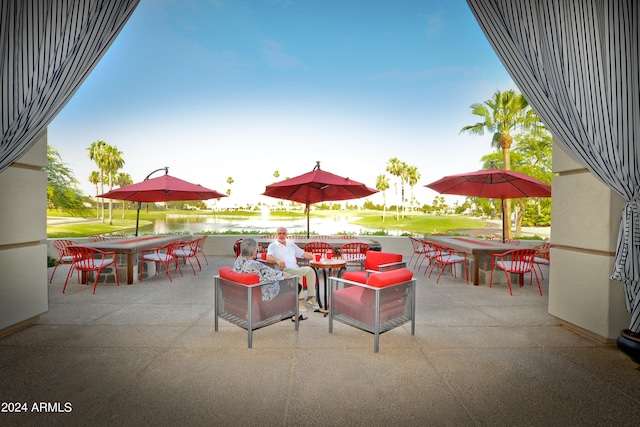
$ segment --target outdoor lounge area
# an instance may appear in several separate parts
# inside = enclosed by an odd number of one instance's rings
[[[613,345],[617,337],[640,346],[639,174],[640,150],[639,2],[632,0],[597,2],[466,0],[471,13],[454,25],[461,3],[440,22],[425,9],[412,14],[414,32],[404,18],[409,7],[380,1],[394,13],[383,14],[393,26],[372,25],[372,38],[358,32],[373,50],[340,57],[358,60],[354,67],[340,61],[341,70],[361,70],[366,57],[372,87],[355,97],[355,80],[340,72],[321,75],[348,83],[342,90],[325,77],[314,82],[317,98],[301,84],[290,86],[306,108],[311,100],[346,95],[339,103],[314,102],[313,108],[279,109],[286,85],[297,82],[294,70],[244,73],[270,77],[285,71],[284,85],[245,84],[233,73],[234,86],[251,100],[249,88],[258,88],[261,103],[225,102],[228,78],[206,80],[225,86],[207,94],[200,75],[224,74],[225,68],[197,66],[213,56],[169,42],[154,50],[145,42],[163,40],[134,25],[143,23],[160,35],[175,34],[153,19],[171,17],[174,29],[207,34],[170,11],[195,8],[161,2],[77,0],[68,8],[55,2],[12,0],[2,3],[3,73],[2,143],[0,162],[1,229],[0,238],[0,381],[3,397],[0,413],[2,426],[65,425],[449,425],[640,426],[640,357],[631,358]],[[127,283],[81,284],[63,262],[55,273],[47,265],[48,151],[60,142],[86,157],[83,144],[100,137],[135,149],[153,147],[153,155],[135,155],[136,177],[162,165],[215,175],[220,163],[238,150],[234,139],[210,133],[211,123],[222,123],[234,138],[255,130],[256,154],[269,145],[266,135],[282,146],[306,143],[305,158],[285,158],[278,164],[295,165],[329,158],[348,161],[348,174],[361,179],[357,166],[373,170],[388,146],[394,155],[423,159],[422,171],[445,165],[458,174],[459,153],[472,154],[464,145],[454,145],[460,123],[448,125],[453,111],[468,111],[468,102],[454,107],[442,102],[463,99],[455,96],[428,97],[417,85],[432,80],[439,88],[472,92],[506,85],[486,74],[458,72],[475,68],[492,73],[501,67],[477,62],[490,57],[492,48],[509,77],[552,135],[551,265],[540,264],[540,287],[521,276],[518,282],[481,281],[487,270],[477,258],[468,285],[453,268],[436,278],[413,269],[415,296],[391,329],[374,327],[380,336],[337,320],[330,331],[330,316],[348,316],[347,309],[327,316],[307,310],[308,319],[294,324],[287,318],[252,333],[224,320],[215,328],[213,277],[232,264],[231,242],[221,238],[209,244],[209,263],[178,277],[150,274],[139,281],[127,262]],[[200,1],[215,9],[219,29],[205,13],[192,18],[216,31],[241,30],[240,42],[253,35],[258,54],[295,59],[283,31],[291,22],[299,55],[334,68],[335,48],[355,44],[330,42],[343,22],[365,29],[376,7],[352,6],[353,14],[309,13],[331,19],[316,30],[295,15],[277,14],[275,19],[255,19],[264,31],[251,32],[218,15],[219,5]],[[130,66],[156,64],[156,53],[169,52],[168,62],[191,74],[169,71],[159,89],[134,83],[150,73],[129,74]],[[238,181],[227,193],[240,196],[238,173],[244,170],[254,185],[268,182],[257,173],[272,173],[258,154],[257,163],[241,170],[236,162],[224,161]],[[469,67],[432,66],[432,48],[474,63]],[[411,59],[404,47],[416,48],[413,58],[429,60],[429,64],[385,62],[376,74],[374,63],[390,52]],[[455,38],[474,27],[474,35],[446,49],[451,38],[442,33],[436,44],[424,25],[450,29]],[[154,54],[153,60],[115,61],[136,47],[133,38],[143,42],[141,52]],[[125,132],[126,124],[141,123],[141,112],[158,112],[147,125]],[[312,35],[330,49],[309,49],[302,36]],[[188,144],[197,155],[174,155],[178,143]],[[192,121],[203,108],[203,99],[217,112]],[[464,77],[462,84],[442,84],[444,74]],[[101,58],[125,68],[98,71]],[[154,13],[129,20],[138,4]],[[56,129],[57,115],[66,118],[68,136]],[[263,40],[269,25],[284,41]],[[289,127],[301,133],[282,140],[277,133]],[[84,84],[93,69],[105,80]],[[112,95],[116,114],[102,114],[111,105],[103,95]],[[498,139],[505,155],[509,140],[502,130]],[[394,96],[391,103],[375,96],[379,89]],[[151,96],[134,96],[143,87],[152,88]],[[401,102],[401,94],[414,94],[416,102]],[[197,102],[186,102],[190,82]],[[136,108],[138,100],[150,101],[151,108]],[[307,60],[297,70],[311,76]],[[310,111],[309,122],[297,118],[299,113]],[[201,123],[206,142],[193,130]],[[332,54],[328,60],[314,54],[323,50]],[[419,108],[434,101],[438,111]],[[275,105],[264,97],[273,88]],[[444,113],[440,121],[424,111]],[[78,96],[83,87],[100,89]],[[122,83],[133,83],[133,91],[123,90]],[[431,131],[448,132],[427,140]],[[379,38],[381,28],[394,37]],[[408,308],[416,322],[406,323]],[[283,7],[280,1],[259,8]],[[230,59],[215,54],[214,63]],[[428,46],[415,43],[426,35]],[[448,73],[421,73],[434,68]],[[402,251],[408,266],[411,252]],[[328,169],[347,175],[327,162]],[[385,149],[375,149],[379,137]],[[245,68],[248,61],[231,62]]]
[[[342,323],[334,323],[332,333],[328,333],[328,317],[310,311],[297,332],[289,319],[253,332],[253,348],[247,348],[247,331],[221,319],[218,332],[214,331],[214,279],[220,268],[233,265],[233,256],[208,256],[209,262],[198,275],[187,274],[172,282],[162,274],[131,285],[102,284],[95,295],[90,287],[70,279],[66,294],[61,293],[68,265],[60,265],[49,289],[49,310],[33,326],[0,339],[0,381],[4,384],[3,395],[16,402],[70,402],[73,411],[65,413],[1,413],[3,425],[32,425],[37,422],[71,425],[106,425],[177,424],[189,419],[190,425],[558,425],[636,425],[640,419],[640,373],[636,364],[618,349],[591,341],[560,325],[548,312],[548,280],[543,280],[544,297],[539,296],[537,286],[515,287],[511,297],[505,284],[477,287],[443,274],[438,285],[421,273],[416,275],[416,335],[411,336],[409,323],[380,334],[380,352],[372,351],[373,335]]]

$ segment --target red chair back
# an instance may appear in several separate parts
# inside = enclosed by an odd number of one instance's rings
[[[66,288],[69,277],[74,270],[84,273],[95,271],[95,279],[93,293],[95,294],[99,276],[103,268],[113,265],[116,266],[114,270],[115,274],[116,282],[119,286],[118,272],[116,262],[116,252],[106,252],[95,248],[80,246],[71,246],[68,249],[73,256],[73,261],[63,288],[63,293],[65,293]]]
[[[84,272],[97,270],[103,267],[103,259],[108,255],[116,255],[112,252],[104,252],[95,248],[80,246],[75,246],[67,248],[74,257],[73,264],[74,264],[73,268]]]
[[[369,249],[371,245],[364,243],[353,242],[351,243],[347,243],[341,246],[339,250],[340,255],[342,259],[347,260],[364,260]]]
[[[373,270],[378,271],[381,264],[387,264],[397,262],[401,262],[403,258],[402,254],[368,250],[366,253],[366,256],[364,270]]]
[[[330,243],[321,241],[313,241],[305,244],[305,252],[310,252],[315,254],[317,253],[321,254],[325,254],[328,252],[334,252],[334,247]]]
[[[550,250],[553,245],[549,243],[545,243],[534,247],[534,248],[537,252],[536,257],[542,258],[548,260],[550,259]]]
[[[69,250],[69,246],[78,244],[75,241],[66,239],[59,239],[52,242],[52,246],[57,250],[60,261],[65,257],[69,257],[73,255]]]
[[[533,267],[533,262],[536,252],[532,247],[531,249],[518,249],[509,251],[502,254],[501,259],[504,262],[508,262],[503,269],[508,272],[513,273],[523,273],[530,272]]]

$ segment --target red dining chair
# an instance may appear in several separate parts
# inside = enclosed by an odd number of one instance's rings
[[[64,239],[60,239],[52,241],[52,246],[57,250],[58,254],[58,259],[56,263],[50,279],[49,283],[51,283],[57,269],[60,264],[70,264],[73,262],[74,256],[68,249],[69,246],[78,244],[79,243],[72,240]]]
[[[346,243],[339,248],[339,253],[341,258],[346,261],[346,267],[351,266],[349,265],[356,266],[360,269],[358,270],[363,270],[366,257],[366,254],[370,247],[370,245],[365,243],[357,242],[349,242],[351,243]]]
[[[315,254],[322,254],[323,256],[330,252],[333,254],[335,248],[330,243],[321,241],[312,241],[305,244],[304,252],[309,252]]]
[[[540,294],[542,297],[542,291],[539,279],[535,268],[533,264],[533,260],[536,254],[536,250],[532,248],[525,249],[517,249],[505,252],[501,254],[492,254],[492,265],[490,277],[490,287],[492,287],[493,272],[496,267],[504,271],[507,279],[510,295],[512,295],[512,288],[510,278],[510,273],[518,274],[520,281],[520,287],[523,283],[523,278],[525,273],[531,273],[535,274]],[[530,277],[530,286],[532,283],[532,277]]]
[[[173,262],[180,273],[181,277],[183,274],[176,257],[173,252],[175,244],[179,243],[174,241],[157,248],[152,248],[141,251],[142,260],[142,264],[146,261],[153,261],[156,265],[156,276],[158,263],[164,266],[166,273],[172,283],[172,278],[169,269],[169,265]],[[140,270],[139,281],[142,281],[144,266],[141,265]]]
[[[90,235],[88,239],[89,242],[95,242],[102,241],[106,240],[106,238],[102,236],[98,235]]]
[[[102,270],[106,267],[114,265],[115,275],[118,287],[119,283],[118,271],[115,252],[105,252],[95,248],[79,246],[72,246],[67,249],[73,256],[73,260],[64,285],[62,293],[65,293],[68,280],[74,270],[80,272],[84,275],[91,271],[96,271],[93,291],[95,295],[98,280]]]
[[[197,239],[197,247],[196,260],[197,258],[199,263],[198,255],[202,255],[206,263],[206,265],[208,265],[208,261],[205,254],[203,249],[205,240],[206,240],[207,236],[202,236],[198,238]]]
[[[432,266],[438,253],[438,245],[432,242],[426,240],[422,240],[422,243],[424,246],[422,254],[422,259],[419,265],[415,271],[420,271],[425,260],[429,260],[424,272],[425,276]]]
[[[409,237],[413,247],[413,252],[408,263],[409,267],[415,255],[417,260],[414,262],[414,270],[418,262],[423,255],[425,250],[425,240],[416,237],[410,236]]]
[[[184,259],[185,265],[188,260],[194,274],[196,275],[195,269],[191,259],[195,258],[199,267],[199,270],[202,270],[201,265],[197,257],[197,249],[198,243],[196,239],[190,241],[184,242],[179,242],[175,243],[173,247],[172,254],[178,259]]]
[[[455,249],[443,247],[444,246],[434,245],[436,252],[430,272],[428,277],[430,278],[436,265],[440,265],[441,266],[436,283],[439,283],[439,278],[441,277],[442,273],[447,265],[451,267],[451,272],[453,277],[456,277],[455,264],[463,264],[465,272],[466,282],[468,285],[468,266],[466,257],[466,253],[457,251]]]
[[[533,261],[534,266],[537,267],[542,279],[544,279],[543,271],[542,270],[542,266],[550,266],[550,249],[554,246],[549,243],[545,243],[540,245],[535,246],[536,254]]]

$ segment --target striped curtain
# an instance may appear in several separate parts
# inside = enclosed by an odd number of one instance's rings
[[[1,94],[0,127],[1,132],[0,149],[0,173],[30,148],[35,139],[48,125],[69,100],[104,54],[133,12],[140,0],[1,0],[0,5],[0,58]]]
[[[625,286],[627,310],[632,313],[631,331],[640,333],[640,46],[639,42],[640,8],[638,0],[466,0],[495,51],[522,92],[559,143],[599,179],[627,200],[622,216],[614,268],[611,279],[623,282]]]

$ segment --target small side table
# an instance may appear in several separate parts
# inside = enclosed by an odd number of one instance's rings
[[[318,299],[319,306],[321,307],[320,311],[326,314],[328,313],[328,278],[331,274],[332,270],[335,270],[336,277],[339,277],[346,267],[346,262],[345,260],[333,258],[334,259],[321,259],[320,261],[310,260],[309,265],[316,273],[316,278],[319,282],[318,271],[322,270],[324,278],[324,293],[325,299],[323,304],[319,296]]]

